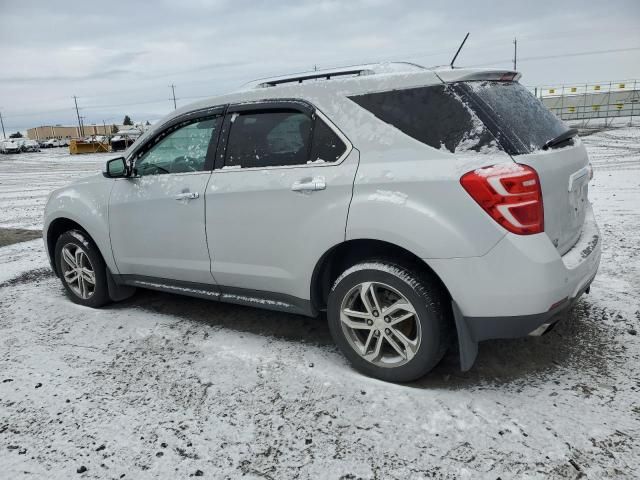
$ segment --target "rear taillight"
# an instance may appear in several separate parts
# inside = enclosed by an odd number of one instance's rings
[[[467,173],[461,177],[460,181],[463,187],[480,206],[496,221],[506,229],[511,232],[522,235],[536,234],[544,231],[544,217],[542,195],[539,178],[535,170],[529,166],[512,163],[510,164],[501,164],[475,170]]]

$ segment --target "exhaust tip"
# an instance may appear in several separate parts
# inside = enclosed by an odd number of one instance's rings
[[[544,323],[529,333],[530,334],[527,335],[536,337],[541,336],[546,333],[549,328],[552,324],[553,323]]]

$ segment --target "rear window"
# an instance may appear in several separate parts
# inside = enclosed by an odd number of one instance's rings
[[[450,152],[473,151],[494,151],[498,146],[492,134],[467,105],[463,103],[457,94],[443,85],[422,87],[373,93],[349,97],[353,101],[373,114],[381,120],[393,126],[417,140],[436,149],[445,149]]]
[[[543,105],[541,101],[533,95],[523,86],[516,82],[474,81],[455,83],[452,87],[465,101],[497,138],[504,138],[503,145],[510,154],[527,154],[542,148],[546,142],[565,132],[569,128]]]

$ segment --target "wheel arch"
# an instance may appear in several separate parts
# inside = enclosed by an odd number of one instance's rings
[[[373,239],[351,239],[336,245],[323,254],[316,264],[312,275],[310,297],[313,307],[319,311],[325,311],[329,292],[334,282],[343,271],[359,262],[374,258],[392,261],[426,274],[435,279],[450,300],[451,294],[442,280],[432,268],[422,259],[405,248],[389,242]]]
[[[91,235],[83,226],[74,220],[64,217],[59,217],[51,221],[46,232],[46,242],[47,252],[50,262],[55,274],[59,276],[58,268],[55,262],[55,246],[58,238],[64,233],[71,230],[78,230],[87,236],[96,247],[104,259],[106,258],[104,254]]]

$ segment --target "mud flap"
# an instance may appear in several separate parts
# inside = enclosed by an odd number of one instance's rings
[[[109,269],[110,268],[106,268],[106,272],[108,291],[109,296],[112,301],[117,302],[126,299],[130,297],[135,293],[136,289],[135,287],[120,285],[116,283]]]
[[[454,316],[457,332],[459,346],[460,360],[460,367],[462,371],[468,371],[473,365],[477,356],[478,350],[478,342],[474,340],[461,312],[455,301],[452,300],[452,308]]]

